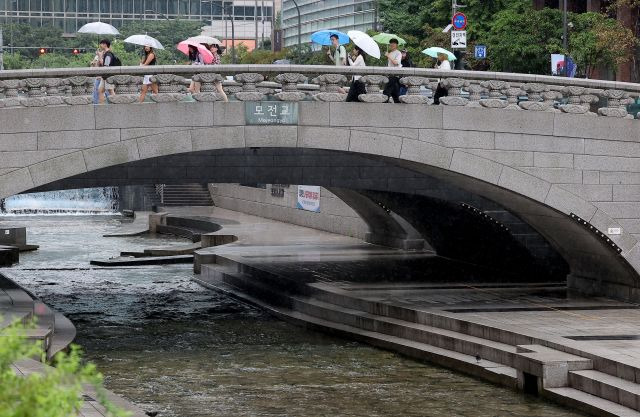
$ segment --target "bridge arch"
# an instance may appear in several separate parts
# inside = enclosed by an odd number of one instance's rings
[[[640,247],[635,236],[625,230],[615,213],[616,201],[599,201],[590,178],[615,172],[610,165],[638,163],[629,156],[630,145],[640,139],[635,120],[557,113],[446,106],[300,102],[298,124],[283,126],[245,125],[244,102],[189,103],[124,104],[105,106],[60,106],[37,108],[8,108],[0,110],[0,147],[16,150],[1,152],[0,198],[35,189],[69,188],[74,184],[97,185],[117,181],[129,183],[183,181],[188,178],[211,182],[241,182],[249,178],[270,178],[272,182],[303,183],[360,190],[402,191],[412,193],[411,175],[395,182],[388,176],[391,168],[437,179],[500,204],[536,229],[559,251],[572,269],[568,284],[583,292],[608,295],[622,299],[637,300]],[[339,163],[328,169],[312,165],[318,151],[330,152]],[[251,152],[280,149],[281,155],[272,155],[268,166],[257,160],[251,163]],[[170,166],[172,156],[194,159],[193,168]],[[352,156],[365,157],[381,166],[351,167]],[[144,162],[166,158],[163,166],[144,169]],[[622,227],[621,235],[605,236],[609,227]],[[215,167],[206,168],[206,159],[213,156],[218,159]],[[286,150],[297,151],[287,157]]]

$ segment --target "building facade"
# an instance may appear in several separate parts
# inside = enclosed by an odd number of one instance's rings
[[[268,36],[270,36],[274,0],[240,0],[228,1],[214,0],[0,0],[0,23],[26,23],[36,26],[52,26],[61,28],[66,33],[73,33],[86,23],[99,20],[119,27],[128,22],[141,20],[175,18],[197,20],[218,30],[225,25],[221,22],[233,19],[242,29],[246,26],[255,26],[255,21],[268,23]],[[250,36],[240,36],[251,38],[256,34],[254,27]],[[260,26],[257,31],[262,34],[264,27]]]
[[[282,0],[282,24],[284,47],[298,44],[298,17],[297,10],[299,8],[301,28],[301,43],[310,43],[310,35],[318,30],[333,29],[342,31],[355,30],[365,31],[373,28],[377,18],[375,2],[370,0],[295,0]]]

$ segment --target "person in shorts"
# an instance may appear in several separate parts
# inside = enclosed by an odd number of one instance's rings
[[[111,44],[108,39],[101,40],[99,45],[101,53],[100,58],[100,66],[107,67],[114,66],[115,62],[115,57],[113,53],[110,48]],[[99,88],[99,103],[104,103],[105,99],[105,91],[110,95],[115,95],[115,93],[113,85],[109,84],[104,77],[103,77],[100,83]]]
[[[139,100],[140,103],[144,102],[149,86],[151,86],[152,94],[158,94],[158,84],[151,81],[151,75],[148,74],[144,76],[143,83]],[[143,50],[143,55],[140,64],[142,66],[149,66],[156,65],[157,60],[156,55],[152,47],[146,45]]]

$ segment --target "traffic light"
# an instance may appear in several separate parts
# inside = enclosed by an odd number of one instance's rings
[[[40,48],[39,51],[39,55],[43,55],[47,53],[47,49],[45,48]]]

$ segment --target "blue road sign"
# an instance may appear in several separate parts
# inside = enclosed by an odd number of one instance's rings
[[[475,48],[475,53],[474,55],[476,59],[486,59],[487,55],[487,47],[484,45],[476,45]]]
[[[452,19],[452,24],[454,29],[457,30],[463,30],[466,28],[467,24],[467,19],[466,15],[460,12],[456,12],[458,13],[455,13]]]

